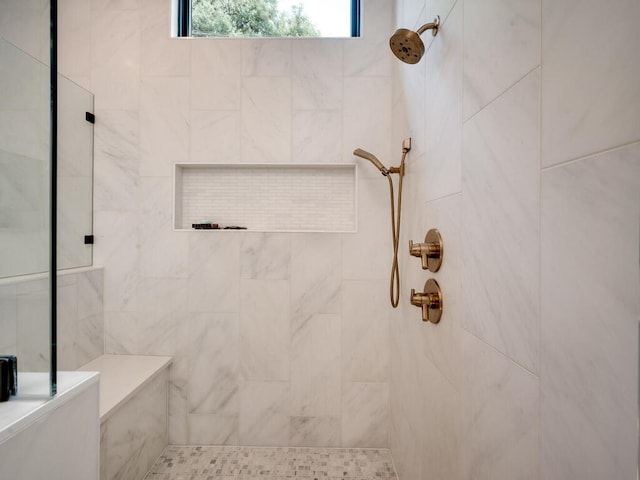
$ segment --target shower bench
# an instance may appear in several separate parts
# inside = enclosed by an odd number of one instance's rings
[[[99,372],[100,450],[100,480],[124,479],[129,480],[141,480],[154,462],[168,444],[168,388],[170,357],[162,356],[112,355],[102,355],[78,370]]]

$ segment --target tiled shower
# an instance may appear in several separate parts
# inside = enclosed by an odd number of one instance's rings
[[[399,479],[568,479],[634,478],[637,468],[640,167],[640,37],[635,27],[640,19],[639,2],[618,0],[600,6],[572,0],[505,2],[494,0],[363,0],[361,39],[169,39],[170,0],[59,0],[59,71],[95,95],[94,264],[103,266],[105,353],[172,356],[169,397],[169,444],[178,445],[285,447],[330,447],[389,448]],[[370,165],[358,165],[358,233],[286,233],[174,231],[174,164],[355,163],[353,148],[366,148],[389,165],[398,163],[403,138],[412,137],[412,149],[407,158],[400,251],[402,295],[397,311],[387,305],[391,253],[387,182]],[[428,50],[420,63],[406,66],[389,54],[388,37],[398,27],[416,28],[440,15],[439,35],[423,35]],[[446,311],[439,325],[424,324],[407,294],[433,276],[442,286]],[[429,275],[406,251],[408,240],[421,241],[429,228],[439,228],[446,245],[441,271]]]

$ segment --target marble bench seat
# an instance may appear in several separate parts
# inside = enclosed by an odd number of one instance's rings
[[[101,439],[100,444],[100,480],[136,480],[144,478],[145,474],[168,443],[168,387],[170,356],[104,355],[79,368],[83,371],[95,371],[100,373],[100,383],[99,402]]]

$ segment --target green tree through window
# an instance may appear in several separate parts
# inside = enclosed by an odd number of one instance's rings
[[[301,4],[293,6],[289,12],[279,11],[278,6],[278,0],[193,0],[192,6],[191,35],[195,37],[222,36],[294,37],[320,37],[320,32],[306,15]]]

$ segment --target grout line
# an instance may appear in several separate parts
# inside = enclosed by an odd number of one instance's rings
[[[534,67],[528,71],[514,82],[507,87],[498,95],[465,120],[463,117],[463,125],[473,119],[491,105],[497,102],[501,98],[512,90],[516,86],[527,77],[536,70],[542,68],[539,64]],[[464,66],[463,68],[463,79],[464,77]],[[464,105],[464,98],[463,103]]]
[[[623,144],[612,147],[607,148],[600,150],[578,157],[574,158],[552,165],[540,168],[542,172],[544,172],[558,168],[562,168],[571,164],[594,158],[601,155],[608,153],[613,152],[637,145],[640,145],[640,138]]]
[[[508,360],[510,363],[515,365],[538,380],[539,382],[539,375],[529,369],[503,352],[480,337],[463,326],[460,326],[460,328],[473,337],[484,344],[504,358]]]

